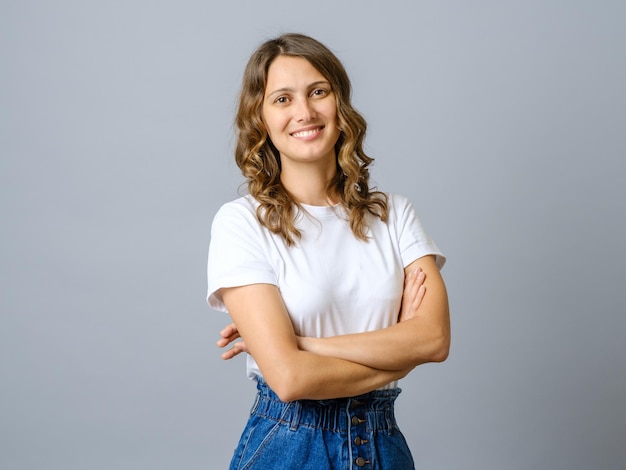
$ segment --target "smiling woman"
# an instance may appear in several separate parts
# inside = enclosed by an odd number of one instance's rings
[[[290,469],[377,468],[405,470],[413,468],[413,458],[395,420],[393,403],[400,392],[397,381],[421,363],[444,361],[449,351],[450,333],[447,293],[439,271],[446,259],[426,233],[410,202],[405,197],[370,190],[368,166],[373,160],[362,151],[366,122],[350,103],[350,82],[342,65],[332,52],[313,38],[290,33],[262,44],[252,55],[245,71],[236,122],[238,127],[236,161],[248,181],[249,194],[221,207],[213,220],[208,266],[208,302],[213,308],[230,313],[233,323],[222,331],[219,347],[234,346],[222,356],[227,359],[246,351],[248,376],[257,383],[258,395],[231,463],[231,469]]]
[[[324,205],[326,201],[317,200],[318,191],[307,186],[313,167],[318,168],[323,181],[330,181],[335,171],[335,152],[334,147],[339,137],[339,130],[337,126],[337,108],[335,98],[329,82],[305,59],[294,57],[280,56],[269,67],[266,88],[268,92],[263,101],[262,114],[270,139],[279,151],[282,165],[281,180],[288,191],[303,203],[314,205]],[[302,163],[307,165],[301,168]]]

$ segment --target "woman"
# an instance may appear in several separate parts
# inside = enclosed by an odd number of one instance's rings
[[[287,34],[262,44],[252,55],[245,70],[236,120],[238,131],[235,159],[247,180],[250,194],[222,206],[213,220],[208,267],[208,302],[213,308],[228,312],[234,323],[222,331],[221,348],[240,337],[244,339],[223,355],[226,359],[246,350],[248,376],[257,382],[258,394],[249,419],[231,463],[231,469],[315,469],[356,468],[413,469],[413,459],[394,418],[393,403],[399,392],[397,381],[421,363],[444,361],[449,351],[450,331],[447,295],[439,270],[445,258],[424,231],[411,204],[401,196],[370,190],[368,166],[372,161],[363,151],[366,122],[350,103],[351,85],[343,66],[330,50],[313,38],[297,34]]]

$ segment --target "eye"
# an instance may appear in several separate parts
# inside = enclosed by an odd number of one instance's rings
[[[322,97],[327,95],[328,94],[328,90],[323,88],[318,88],[313,90],[312,95],[318,97]]]
[[[288,102],[288,97],[283,95],[276,98],[274,102],[278,104],[284,104]]]

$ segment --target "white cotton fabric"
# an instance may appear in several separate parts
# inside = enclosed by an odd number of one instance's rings
[[[296,225],[303,235],[294,246],[288,247],[281,237],[261,225],[256,216],[257,201],[248,195],[223,205],[215,216],[212,226],[208,260],[208,303],[214,309],[227,312],[218,289],[266,282],[278,286],[296,332],[299,336],[322,337],[370,331],[387,327],[396,323],[400,307],[404,278],[404,268],[415,260],[426,255],[435,255],[439,268],[443,266],[445,257],[425,231],[411,203],[403,196],[388,193],[389,220],[385,223],[373,215],[369,219],[368,242],[358,240],[352,233],[345,210],[340,206],[327,207],[302,205],[305,211],[297,214]],[[262,375],[253,358],[247,355],[247,375],[252,379]],[[396,387],[395,382],[384,388]]]

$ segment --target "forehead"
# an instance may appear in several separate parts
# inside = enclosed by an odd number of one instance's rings
[[[299,86],[306,86],[311,83],[321,81],[327,81],[323,74],[316,69],[312,64],[305,59],[300,57],[282,56],[278,56],[271,64],[268,70],[266,87],[266,91],[270,92],[275,89],[280,88],[293,88]]]

